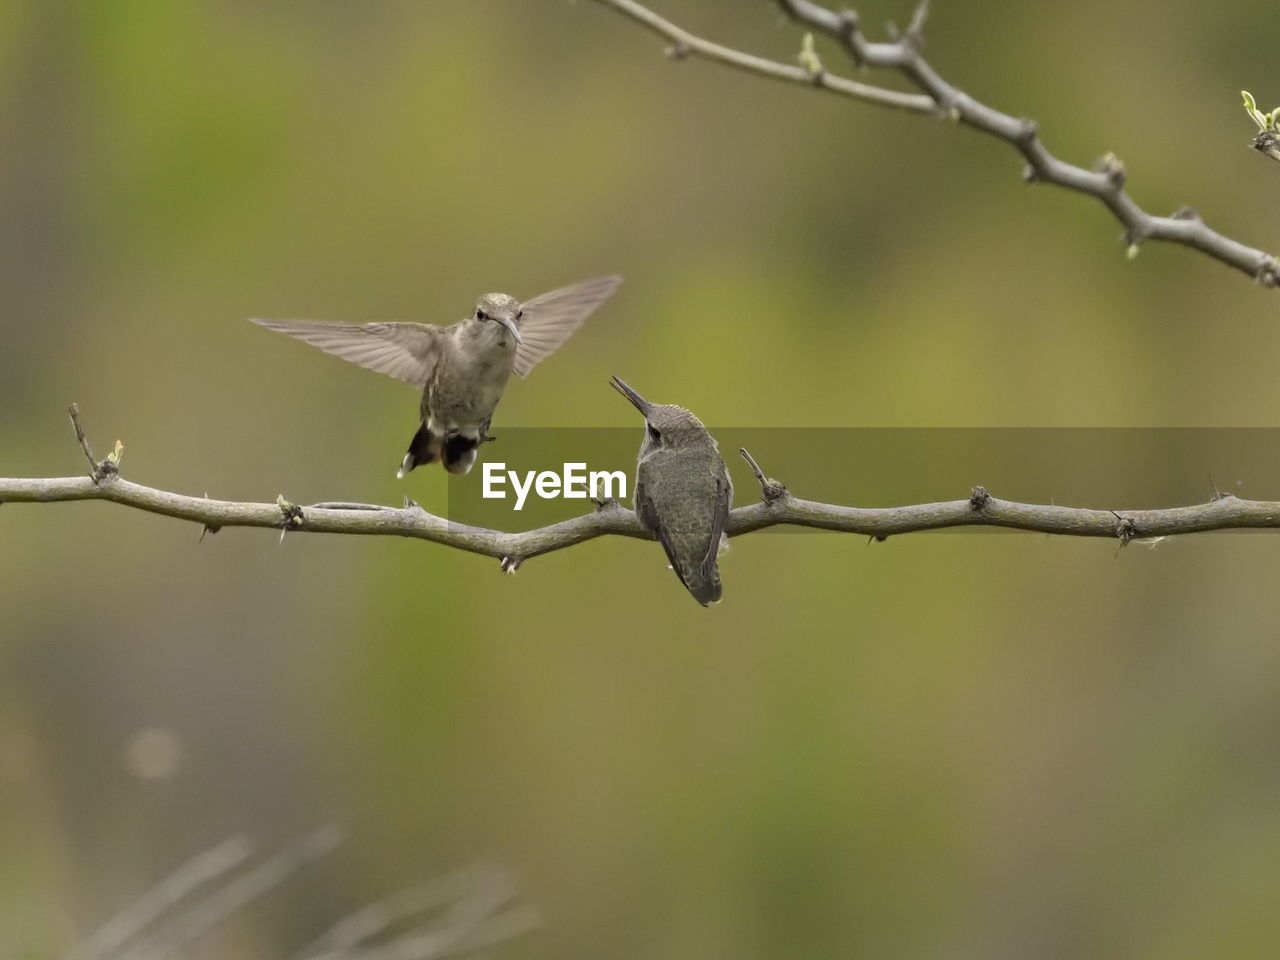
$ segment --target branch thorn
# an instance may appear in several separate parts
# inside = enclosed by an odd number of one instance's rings
[[[1223,492],[1218,486],[1212,474],[1209,475],[1210,482],[1213,492],[1210,499],[1210,503],[1216,502],[1223,499],[1226,499],[1228,495]]]
[[[984,486],[979,485],[973,487],[969,499],[969,503],[972,510],[979,512],[985,509],[992,497]]]
[[[216,525],[212,525],[208,523],[203,523],[200,536],[198,540],[198,544],[203,542],[205,536],[211,534],[215,535],[220,531],[221,527]],[[207,490],[204,494],[204,499],[209,501],[209,496]]]
[[[849,8],[839,13],[839,35],[855,68],[865,69],[866,65],[859,46],[860,23],[857,13]]]
[[[281,542],[283,542],[285,532],[291,528],[302,527],[304,520],[303,511],[301,507],[286,500],[282,495],[277,495],[277,502],[282,514],[282,527]]]
[[[1117,518],[1117,523],[1115,532],[1120,542],[1121,547],[1125,546],[1139,535],[1137,526],[1132,519],[1122,516],[1112,509],[1111,513]]]
[[[1124,187],[1127,175],[1124,163],[1111,151],[1101,157],[1095,167],[1095,171],[1105,176],[1113,188],[1118,190]]]
[[[1255,278],[1259,284],[1267,288],[1280,286],[1280,260],[1271,255],[1264,255],[1255,274]]]
[[[1237,495],[1229,491],[1225,491],[1220,489],[1212,475],[1210,475],[1210,482],[1213,489],[1213,493],[1210,499],[1210,503],[1226,500],[1237,499]],[[1238,480],[1236,486],[1241,486]]]

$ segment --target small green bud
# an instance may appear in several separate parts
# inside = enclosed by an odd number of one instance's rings
[[[801,51],[798,57],[798,62],[810,75],[816,77],[823,73],[824,69],[816,50],[814,37],[812,33],[806,33],[803,38]]]
[[[1262,132],[1277,130],[1277,123],[1280,118],[1280,108],[1277,108],[1268,114],[1264,113],[1257,108],[1255,99],[1249,91],[1241,91],[1244,107]]]

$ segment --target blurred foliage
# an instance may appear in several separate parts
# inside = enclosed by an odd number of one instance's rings
[[[1271,957],[1279,931],[1277,544],[1274,536],[1200,536],[1146,550],[1036,536],[924,535],[868,546],[858,537],[745,537],[722,562],[726,602],[703,611],[680,590],[653,543],[603,540],[532,561],[507,578],[494,562],[418,543],[225,531],[197,545],[198,528],[99,504],[0,507],[0,956],[55,956],[185,857],[241,830],[271,846],[336,817],[353,836],[349,862],[251,911],[204,956],[282,957],[299,931],[393,886],[490,854],[513,866],[549,924],[508,955],[575,957]],[[1017,155],[990,138],[692,62],[667,62],[654,38],[594,4],[555,0],[0,3],[0,438],[0,475],[67,475],[84,467],[63,410],[77,400],[97,449],[125,440],[127,475],[163,487],[236,499],[441,501],[449,481],[439,470],[393,479],[416,409],[405,388],[247,325],[248,315],[453,321],[489,288],[525,295],[607,271],[628,284],[556,357],[510,389],[493,427],[639,426],[606,385],[615,372],[723,427],[1275,426],[1280,300],[1200,255],[1155,244],[1127,263],[1117,224],[1086,198],[1020,183]],[[1237,90],[1280,102],[1261,0],[1179,5],[1088,1],[1068,7],[994,0],[934,5],[928,52],[944,75],[981,99],[1039,120],[1050,148],[1081,164],[1114,149],[1140,203],[1160,213],[1191,202],[1211,224],[1253,245],[1276,248],[1280,181],[1241,131]],[[765,0],[654,2],[694,31],[793,63],[802,38]],[[166,777],[142,777],[127,759],[139,732],[159,730],[181,749]],[[1222,473],[1206,462],[1202,474],[1253,496],[1280,497],[1280,476]],[[1156,460],[1094,465],[1118,489],[1165,468]],[[869,28],[910,10],[877,0],[860,9]],[[986,477],[932,475],[958,497]],[[770,474],[791,483],[786,464],[756,449]],[[815,52],[831,68],[841,56],[819,37]],[[901,459],[904,491],[922,464]]]

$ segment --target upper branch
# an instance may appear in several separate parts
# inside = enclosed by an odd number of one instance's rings
[[[836,12],[809,0],[775,0],[792,20],[838,41],[855,65],[897,70],[921,92],[914,95],[856,83],[829,74],[808,50],[802,59],[808,65],[793,67],[762,59],[699,39],[633,0],[596,0],[672,41],[674,54],[693,53],[742,69],[783,80],[800,82],[868,101],[923,112],[934,113],[992,135],[1012,145],[1026,160],[1024,180],[1051,184],[1097,198],[1122,225],[1131,256],[1145,240],[1169,242],[1195,249],[1247,274],[1266,287],[1280,286],[1280,260],[1265,251],[1247,246],[1208,227],[1195,211],[1185,206],[1167,217],[1147,213],[1125,191],[1125,166],[1111,153],[1103,157],[1093,170],[1074,165],[1055,157],[1040,140],[1035,122],[1008,114],[982,103],[943,79],[922,55],[923,29],[927,3],[920,6],[906,31],[893,42],[872,42],[862,33],[857,16],[852,11]]]
[[[780,63],[732,49],[700,38],[661,17],[634,0],[599,0],[670,41],[669,54],[677,59],[689,56],[697,56],[742,70],[789,82],[816,87],[837,94],[878,104],[916,112],[933,112],[936,106],[930,97],[910,94],[865,84],[830,74],[824,70]]]

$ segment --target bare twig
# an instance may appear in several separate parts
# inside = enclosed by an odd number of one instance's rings
[[[506,894],[504,900],[514,894],[514,889],[505,873],[492,864],[477,863],[447,875],[400,891],[365,906],[335,923],[307,948],[299,953],[301,958],[341,955],[369,942],[404,921],[440,910],[483,890],[501,885]]]
[[[372,905],[348,920],[355,923],[320,951],[306,954],[305,960],[430,960],[470,953],[528,932],[541,924],[540,912],[528,905],[507,906],[516,892],[506,873],[489,870],[477,875],[471,872],[469,889],[459,889],[455,880],[453,890],[425,887],[403,892],[403,901]],[[442,914],[406,933],[378,942],[370,942],[399,921],[443,903],[448,905]]]
[[[99,464],[95,459],[80,420],[78,404],[72,403],[68,408],[68,414],[71,420],[77,440],[88,462],[92,472],[96,473]]]
[[[233,837],[191,859],[84,940],[69,954],[67,960],[99,960],[110,956],[144,933],[147,928],[200,887],[222,876],[241,865],[250,854],[250,846],[244,837]]]
[[[870,42],[862,33],[857,16],[850,11],[838,13],[809,0],[775,0],[791,19],[811,30],[835,38],[855,65],[896,70],[921,92],[913,95],[858,84],[855,89],[844,89],[849,82],[824,70],[791,67],[765,60],[697,38],[634,0],[595,0],[675,43],[677,48],[760,75],[843,93],[853,98],[919,112],[931,112],[1002,139],[1021,153],[1026,162],[1025,181],[1047,183],[1099,199],[1125,228],[1126,247],[1132,256],[1144,241],[1163,241],[1189,247],[1242,271],[1267,288],[1280,285],[1280,261],[1266,251],[1255,249],[1212,230],[1188,207],[1170,216],[1155,216],[1144,211],[1125,191],[1124,166],[1110,154],[1093,171],[1058,159],[1042,144],[1035,122],[1002,112],[982,103],[944,80],[922,55],[925,6],[919,7],[907,31],[891,42]]]
[[[761,488],[762,500],[767,504],[775,502],[787,496],[788,492],[786,487],[778,481],[767,477],[752,455],[744,448],[740,448],[739,453],[748,464]]]
[[[250,870],[234,877],[169,922],[161,931],[148,941],[131,946],[125,957],[129,960],[165,960],[182,955],[190,944],[249,904],[258,900],[278,887],[305,866],[330,854],[342,842],[342,832],[335,826],[330,825],[305,838],[296,844],[265,860]]]
[[[518,894],[509,873],[492,863],[477,863],[436,880],[411,887],[371,904],[337,922],[310,947],[296,955],[304,960],[432,960],[475,953],[531,931],[541,923],[539,911],[529,904],[516,902]],[[113,918],[71,952],[66,960],[169,960],[186,955],[191,945],[227,920],[261,900],[304,867],[330,854],[341,840],[340,831],[332,825],[255,864],[247,864],[250,846],[242,837],[229,840],[192,859]],[[197,895],[197,889],[218,880],[220,885]]]
[[[483,956],[481,951],[532,932],[542,924],[541,912],[531,905],[519,905],[490,915],[447,925],[421,928],[374,945],[312,956],[305,960],[438,960],[458,956]]]
[[[95,459],[80,420],[78,404],[72,403],[68,408],[68,414],[71,420],[77,440],[90,466],[90,476],[96,484],[117,474],[122,445],[118,442],[114,454],[101,461]]]

